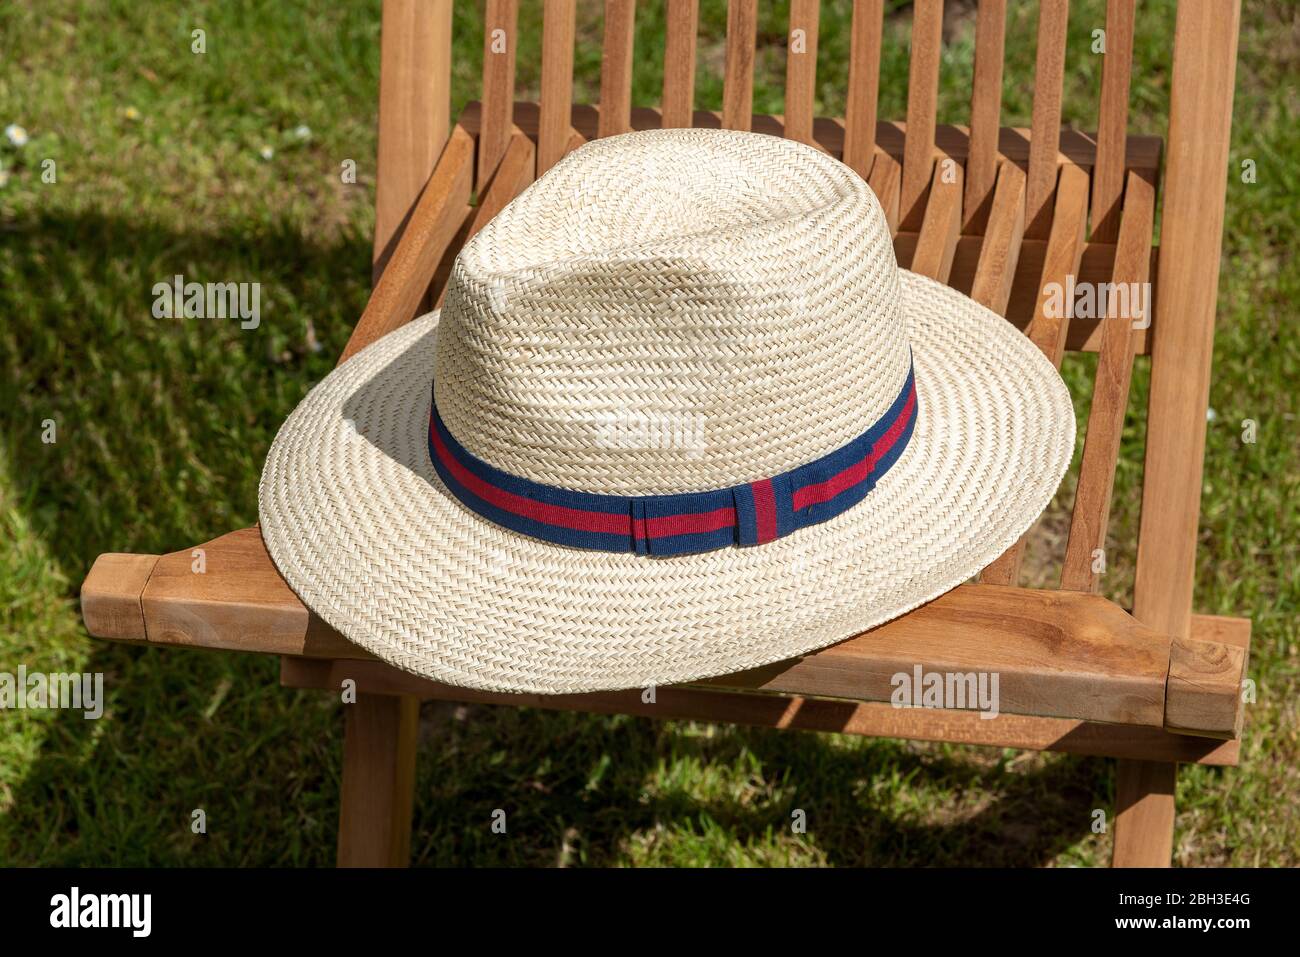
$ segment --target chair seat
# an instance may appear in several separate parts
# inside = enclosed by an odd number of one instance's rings
[[[1232,739],[1240,726],[1239,684],[1244,673],[1249,622],[1239,619],[1197,615],[1190,638],[1174,640],[1143,626],[1115,604],[1095,594],[967,583],[900,618],[814,654],[694,685],[729,694],[738,691],[867,702],[891,702],[898,689],[957,675],[996,677],[998,717],[971,715],[991,726],[1009,715],[1116,724]],[[199,546],[163,555],[102,554],[81,587],[82,611],[90,634],[105,639],[271,654],[328,661],[425,696],[518,702],[521,696],[483,695],[423,681],[382,664],[309,611],[277,573],[256,527],[236,531]],[[565,698],[592,703],[602,695],[573,695]]]
[[[109,639],[280,655],[283,685],[336,689],[348,677],[363,691],[453,700],[709,720],[1172,761],[1235,764],[1242,716],[1239,691],[1248,655],[1250,622],[1242,619],[1194,615],[1188,636],[1174,638],[1138,623],[1128,612],[1094,592],[1091,576],[1076,573],[1072,590],[1014,588],[1019,556],[1015,548],[984,573],[983,583],[964,585],[898,619],[813,654],[705,682],[654,690],[555,696],[491,694],[438,684],[390,667],[348,641],[305,607],[277,572],[255,527],[165,556],[110,554],[100,556],[82,587],[83,614],[90,634]],[[1148,276],[1157,261],[1150,240],[1151,187],[1162,149],[1158,137],[1129,137],[1130,205],[1120,241],[1083,241],[1095,141],[1081,134],[1061,133],[1061,186],[1049,235],[1025,235],[1026,176],[1014,164],[1028,154],[1027,131],[1003,129],[999,150],[1005,155],[984,234],[968,236],[960,231],[960,206],[938,176],[912,211],[898,211],[899,167],[905,143],[902,124],[881,123],[871,180],[891,219],[899,261],[967,293],[1022,327],[1057,365],[1065,348],[1098,350],[1106,367],[1126,373],[1134,355],[1148,351],[1149,329],[1120,333],[1084,316],[1065,324],[1043,316],[1039,294],[1045,283],[1068,272],[1086,283]],[[433,274],[436,294],[454,250],[527,184],[533,164],[539,120],[536,105],[516,102],[513,129],[498,166],[471,206],[472,169],[480,128],[480,105],[471,102],[462,114],[342,359],[413,316]],[[1088,427],[1099,438],[1090,475],[1112,472],[1120,420]],[[966,131],[937,127],[936,154],[964,157]],[[1128,375],[1098,376],[1111,393],[1097,408],[1124,410]],[[572,108],[574,143],[597,134],[598,114],[588,107]],[[817,120],[813,136],[834,153],[843,145],[842,121]],[[1102,493],[1084,495],[1090,523],[1104,529],[1109,482]],[[987,701],[953,699],[953,692],[982,688],[996,691],[996,717]],[[658,112],[633,110],[632,126],[657,127]],[[780,118],[754,116],[753,129],[780,134]],[[902,691],[916,692],[918,707],[897,707]],[[696,113],[695,126],[718,125],[716,115]],[[921,692],[940,686],[949,694],[930,701]]]

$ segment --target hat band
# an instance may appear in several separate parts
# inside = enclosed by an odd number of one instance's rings
[[[449,491],[469,509],[500,526],[556,544],[595,550],[667,556],[766,543],[804,527],[829,520],[860,502],[902,455],[914,431],[917,403],[913,370],[911,366],[901,391],[886,413],[865,432],[847,444],[814,461],[773,477],[717,491],[645,496],[617,496],[576,491],[550,486],[504,472],[471,455],[446,429],[434,401],[430,410],[429,448],[432,464]]]

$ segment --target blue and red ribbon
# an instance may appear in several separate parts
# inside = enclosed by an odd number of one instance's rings
[[[760,545],[839,515],[862,500],[902,455],[914,432],[917,401],[913,368],[909,370],[902,389],[885,414],[859,437],[818,459],[776,476],[721,490],[667,495],[621,496],[581,492],[550,486],[503,472],[472,455],[447,431],[434,402],[430,416],[429,447],[432,464],[451,493],[473,511],[499,525],[545,541],[586,549],[665,556],[701,552],[736,545]]]

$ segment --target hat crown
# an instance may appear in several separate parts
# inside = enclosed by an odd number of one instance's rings
[[[781,473],[839,449],[880,419],[898,395],[911,364],[896,262],[886,220],[869,186],[849,168],[811,147],[767,135],[730,131],[687,129],[638,132],[596,140],[576,150],[520,195],[466,244],[455,262],[439,326],[434,375],[437,408],[448,430],[471,454],[508,473],[564,489],[618,495],[657,495],[725,488]]]

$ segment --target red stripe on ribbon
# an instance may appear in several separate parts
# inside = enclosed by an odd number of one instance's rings
[[[776,538],[777,527],[775,501],[771,479],[764,479],[750,484],[755,507],[756,539],[758,544],[766,543]]]
[[[913,387],[900,414],[888,431],[875,442],[867,456],[823,482],[804,486],[793,493],[792,506],[795,511],[832,499],[841,492],[863,481],[872,472],[879,461],[893,446],[904,432],[916,407],[916,393]]]
[[[733,507],[723,507],[710,512],[685,514],[650,518],[644,521],[648,536],[652,538],[686,534],[711,532],[721,528],[734,527],[736,523],[736,515]]]
[[[547,504],[496,488],[475,476],[456,461],[442,441],[435,428],[431,424],[430,435],[440,460],[460,484],[483,500],[514,514],[545,523],[582,531],[607,533],[630,536],[632,520],[630,515],[625,514],[594,512]]]

